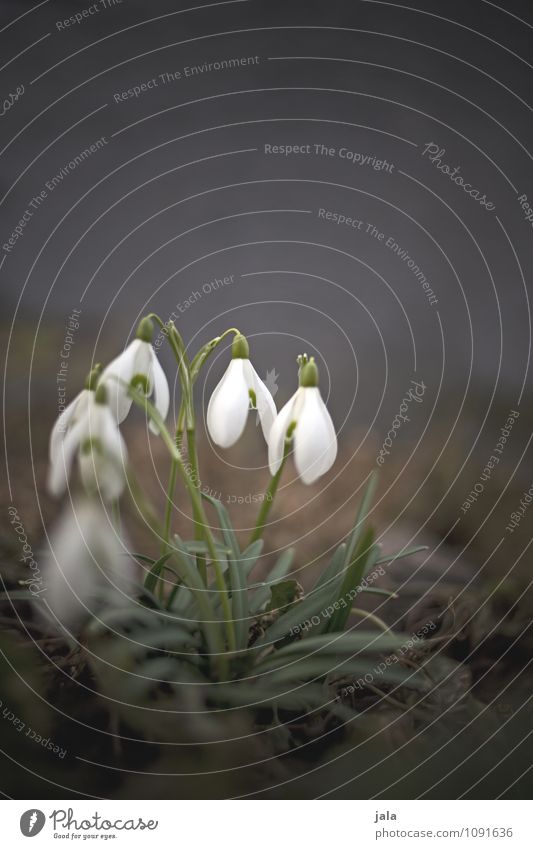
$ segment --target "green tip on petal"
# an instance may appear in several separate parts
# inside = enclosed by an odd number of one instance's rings
[[[108,400],[108,395],[106,386],[102,383],[96,386],[95,393],[95,402],[99,404],[106,404]]]
[[[154,327],[153,321],[149,317],[144,317],[139,323],[137,328],[136,337],[142,341],[150,343],[153,337]]]
[[[318,368],[313,357],[311,357],[305,364],[301,366],[299,378],[300,387],[317,387],[319,382],[319,377]]]
[[[98,380],[100,376],[102,369],[101,364],[96,364],[92,370],[88,374],[85,381],[85,389],[95,391],[97,386]]]
[[[139,390],[146,395],[150,394],[149,393],[150,386],[148,378],[145,374],[139,374],[141,373],[135,375],[131,378],[130,385],[134,388]]]
[[[285,439],[289,442],[292,438],[297,425],[297,420],[292,420],[286,432]]]
[[[245,336],[239,333],[235,335],[232,345],[232,358],[237,359],[249,359],[249,345],[247,340]]]

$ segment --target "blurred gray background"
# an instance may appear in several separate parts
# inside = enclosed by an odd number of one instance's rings
[[[530,393],[530,311],[527,293],[532,263],[532,229],[517,198],[526,193],[533,200],[531,140],[531,40],[533,21],[530,3],[430,2],[408,7],[392,2],[176,2],[5,2],[1,2],[2,96],[10,101],[1,118],[1,272],[6,366],[7,454],[28,461],[36,428],[48,427],[57,412],[57,373],[69,315],[81,309],[69,357],[66,398],[74,398],[91,358],[105,359],[122,349],[140,316],[148,310],[172,316],[192,349],[232,324],[251,336],[255,367],[279,387],[277,401],[283,403],[296,386],[295,356],[303,350],[317,355],[337,426],[358,451],[371,442],[380,445],[413,378],[424,381],[427,393],[397,443],[396,461],[409,462],[415,445],[441,470],[439,498],[454,484],[450,522],[480,473],[510,409],[520,409],[521,418],[506,452],[503,485],[513,475],[529,486]],[[445,151],[439,158],[492,204],[488,210],[423,153],[429,143]],[[206,379],[209,390],[227,364],[223,351],[210,365]],[[320,209],[358,220],[358,228],[326,220]],[[404,499],[420,486],[422,474],[404,475]],[[7,241],[28,209],[32,213],[14,246]],[[266,152],[273,146],[301,145],[299,153]],[[415,273],[418,267],[435,295],[431,301]],[[482,520],[498,496],[497,488],[484,500]],[[173,365],[163,347],[160,354],[169,373]],[[389,164],[381,169],[368,164],[372,158]],[[75,161],[100,138],[99,148]]]

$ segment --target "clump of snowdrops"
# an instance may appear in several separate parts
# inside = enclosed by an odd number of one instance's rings
[[[298,357],[298,387],[278,413],[271,394],[252,365],[248,341],[235,327],[225,331],[191,355],[174,324],[151,314],[140,321],[135,340],[105,368],[98,366],[89,373],[84,389],[60,415],[51,434],[48,488],[57,497],[74,492],[51,538],[38,604],[44,617],[86,654],[104,691],[128,705],[162,698],[194,707],[269,709],[277,719],[280,709],[301,715],[316,710],[346,713],[338,697],[338,682],[373,674],[378,662],[401,646],[402,640],[375,617],[378,627],[370,630],[350,624],[356,596],[366,592],[388,594],[364,579],[376,568],[396,558],[383,556],[366,519],[375,483],[371,475],[352,528],[306,596],[291,574],[295,550],[283,551],[263,581],[254,580],[254,572],[263,554],[263,536],[285,464],[292,454],[298,475],[306,485],[315,482],[334,465],[338,437],[320,392],[318,367],[312,357]],[[231,357],[226,372],[212,394],[207,411],[207,427],[212,440],[223,449],[234,445],[243,433],[250,409],[257,411],[267,446],[271,477],[249,541],[240,546],[229,514],[222,502],[201,491],[194,389],[204,363],[220,344],[232,336]],[[154,437],[163,441],[168,454],[168,489],[164,514],[156,524],[144,514],[138,483],[134,488],[127,448],[119,427],[134,405],[144,411]],[[157,537],[161,555],[133,554],[119,524],[119,500],[130,495]],[[151,342],[157,324],[174,354],[180,385],[180,404],[172,428],[169,422],[170,393],[167,379]],[[176,487],[183,487],[191,502],[192,538],[183,540],[173,529]],[[398,665],[384,663],[379,685],[410,685],[414,674]]]

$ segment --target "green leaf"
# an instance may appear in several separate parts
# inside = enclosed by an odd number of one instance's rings
[[[394,562],[397,560],[407,557],[420,552],[428,550],[429,546],[422,545],[402,550],[394,554],[388,555],[381,557],[377,560],[375,564],[376,566]]]
[[[346,601],[346,606],[339,605],[327,622],[325,630],[329,632],[342,631],[350,614],[352,600],[351,595],[354,591],[359,592],[361,582],[364,576],[370,569],[378,557],[379,549],[373,545],[374,533],[371,527],[360,537],[358,545],[354,553],[353,560],[349,563],[344,575],[337,599]]]
[[[329,676],[341,676],[348,675],[354,678],[363,678],[370,675],[375,686],[383,685],[408,686],[414,689],[427,689],[427,683],[418,672],[397,665],[387,667],[381,671],[377,666],[378,661],[374,658],[347,659],[339,659],[335,656],[319,656],[309,659],[295,659],[292,663],[270,668],[262,680],[263,686],[270,686],[274,688],[278,686],[286,687],[299,682],[309,682],[321,680]]]
[[[262,552],[264,545],[264,541],[261,539],[249,545],[242,553],[241,562],[242,563],[245,576],[248,577],[255,566]]]
[[[167,626],[149,630],[140,634],[135,644],[143,649],[156,650],[182,655],[187,655],[191,654],[191,649],[199,646],[199,641],[197,637],[193,636],[184,624],[177,625],[173,624]],[[187,647],[190,651],[178,651]]]
[[[232,615],[234,622],[236,645],[237,650],[243,649],[247,647],[248,641],[249,623],[248,596],[245,577],[240,558],[236,559],[231,554],[228,559],[228,564],[231,594]]]
[[[195,556],[199,554],[210,558],[210,549],[204,541],[200,540],[188,540],[183,542],[183,546],[187,549],[188,553]],[[225,558],[230,553],[230,549],[228,547],[215,542],[215,549],[221,558]]]
[[[333,555],[329,564],[317,580],[314,586],[314,590],[316,590],[323,586],[331,584],[337,579],[342,572],[345,566],[346,559],[347,543],[342,543],[336,550]]]
[[[321,633],[327,629],[330,617],[334,611],[330,611],[331,607],[337,603],[341,593],[340,589],[344,574],[347,543],[342,543],[337,549],[325,571],[315,584],[315,590],[329,587],[330,595],[326,604],[324,605],[325,615],[321,616],[319,624],[313,624],[311,628],[306,630],[304,636],[311,634]]]
[[[273,689],[256,684],[250,684],[235,682],[232,686],[220,684],[214,692],[214,699],[232,704],[236,708],[255,708],[267,705],[275,705],[290,710],[303,711],[304,716],[307,711],[333,706],[334,702],[322,686],[315,684],[306,684],[299,686],[296,690],[283,693],[276,693]]]
[[[184,548],[183,543],[179,535],[175,534],[174,539],[175,544],[174,550],[182,571],[180,576],[193,595],[199,612],[199,623],[212,653],[217,653],[221,644],[223,644],[223,637],[221,631],[221,624],[216,616],[207,590],[198,571],[195,560]]]
[[[291,631],[299,628],[314,617],[322,618],[323,612],[331,597],[331,588],[326,586],[307,595],[304,599],[293,605],[281,616],[269,626],[265,634],[253,645],[253,649],[265,647],[278,641],[289,635]]]
[[[255,585],[252,599],[250,603],[249,608],[252,613],[256,613],[260,612],[270,599],[271,591],[271,586],[284,578],[289,571],[294,557],[294,549],[290,548],[283,552],[269,573],[266,581],[259,585]]]
[[[167,602],[167,609],[184,618],[195,618],[198,614],[198,608],[193,594],[190,589],[182,584],[174,586],[169,595]]]
[[[310,637],[304,640],[297,640],[290,643],[277,650],[261,661],[256,668],[261,669],[270,665],[278,663],[279,659],[283,660],[298,656],[309,658],[315,652],[338,657],[343,654],[350,657],[354,657],[360,654],[372,654],[389,653],[401,648],[410,639],[409,635],[390,632],[367,631],[357,628],[356,630],[338,634],[323,634]]]
[[[139,560],[143,562],[148,563],[153,565],[156,561],[156,559],[150,557],[136,552],[131,554],[131,557],[137,560]]]
[[[215,508],[225,545],[229,551],[226,555],[228,565],[229,585],[231,596],[232,611],[237,649],[247,648],[249,627],[249,621],[248,594],[246,584],[245,561],[245,555],[241,553],[228,511],[220,501],[206,493],[202,493],[203,497]],[[257,559],[262,548],[255,545],[255,548],[250,546],[247,550],[252,549],[252,558]]]
[[[152,593],[154,592],[159,578],[165,566],[165,565],[172,555],[172,552],[167,552],[154,562],[147,575],[144,582],[144,586],[146,590]]]
[[[267,581],[269,584],[279,580],[286,575],[289,571],[293,561],[295,551],[294,548],[289,548],[282,553],[268,574]]]
[[[258,685],[240,684],[231,688],[221,684],[216,693],[216,698],[232,705],[236,708],[248,708],[269,707],[299,713],[291,721],[297,722],[315,711],[327,711],[337,716],[344,721],[351,721],[358,715],[350,707],[339,702],[333,698],[330,690],[322,684],[312,683],[299,684],[293,689],[287,689],[283,692],[277,693],[271,688]]]
[[[278,611],[282,614],[298,599],[302,596],[303,591],[301,586],[295,579],[291,579],[274,584],[270,587],[271,595],[271,599],[265,611],[268,612]]]
[[[368,512],[377,484],[377,475],[373,471],[370,476],[364,493],[356,515],[355,523],[347,541],[347,548],[345,558],[345,567],[347,569],[353,558],[354,553],[363,529],[363,525],[366,519]]]
[[[230,550],[231,554],[235,559],[239,559],[241,554],[229,514],[224,505],[217,499],[202,491],[202,497],[215,508],[219,522],[221,531],[226,545]]]

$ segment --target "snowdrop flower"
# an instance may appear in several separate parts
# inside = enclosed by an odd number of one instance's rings
[[[64,439],[54,446],[48,480],[48,488],[52,495],[60,496],[66,488],[74,456],[77,451],[82,480],[88,492],[99,492],[104,500],[110,501],[119,497],[125,486],[125,466],[127,454],[124,442],[107,402],[107,391],[105,385],[99,384],[95,392],[91,392],[84,403],[86,407],[83,414],[69,430]]]
[[[264,437],[267,441],[276,415],[276,408],[271,393],[256,372],[249,359],[249,347],[246,338],[240,334],[234,337],[232,348],[232,359],[224,375],[211,396],[207,412],[207,428],[215,444],[223,448],[227,448],[235,444],[244,431],[249,409],[257,409]]]
[[[43,589],[39,599],[45,601],[60,624],[72,629],[95,612],[95,608],[102,604],[115,606],[126,602],[133,588],[133,565],[131,559],[125,556],[126,549],[113,528],[109,518],[101,507],[93,500],[88,499],[68,506],[50,536],[50,547],[43,559]]]
[[[269,448],[269,464],[272,475],[276,474],[282,464],[286,438],[293,439],[295,464],[299,476],[305,484],[311,484],[328,471],[334,463],[337,453],[337,438],[330,415],[322,399],[318,385],[318,370],[313,357],[308,361],[305,355],[301,359],[300,377],[298,390],[279,412],[271,430],[268,442]]]
[[[56,457],[61,445],[69,430],[85,416],[87,412],[90,400],[93,396],[101,369],[101,367],[98,363],[91,371],[87,377],[84,388],[68,406],[61,413],[55,423],[51,433],[49,444],[49,457],[51,461]]]
[[[138,326],[136,339],[117,357],[105,368],[100,381],[107,385],[110,395],[110,407],[118,424],[122,422],[128,414],[133,401],[128,394],[128,387],[132,385],[144,391],[147,397],[154,395],[154,404],[162,419],[166,418],[169,407],[169,389],[167,380],[151,342],[153,334],[153,321],[149,318],[143,318]],[[156,424],[151,420],[149,426],[153,433],[157,434],[159,430]]]

